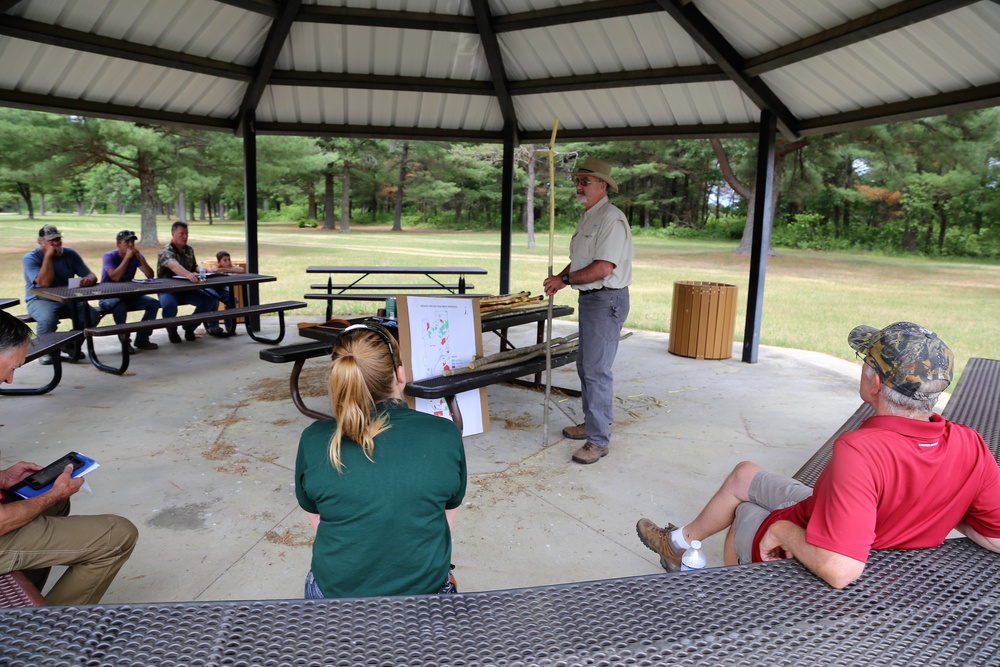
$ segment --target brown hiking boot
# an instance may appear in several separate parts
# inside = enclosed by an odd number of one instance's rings
[[[660,528],[649,519],[643,518],[636,523],[636,529],[639,539],[646,547],[660,555],[660,564],[668,572],[679,572],[681,568],[681,560],[683,552],[675,547],[669,534],[678,528],[669,522],[664,528]]]
[[[576,440],[586,440],[587,436],[584,422],[577,425],[566,427],[562,431],[562,433],[565,438]]]
[[[572,456],[572,461],[582,464],[591,464],[596,462],[601,458],[608,454],[608,447],[600,447],[588,441],[584,446],[578,449]]]

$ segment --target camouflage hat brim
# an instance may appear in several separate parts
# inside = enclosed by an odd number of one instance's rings
[[[867,354],[879,330],[871,326],[865,325],[858,325],[848,334],[848,342],[858,355],[863,356]]]

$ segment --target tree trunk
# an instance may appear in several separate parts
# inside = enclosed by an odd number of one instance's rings
[[[527,157],[527,163],[526,167],[527,175],[527,184],[524,225],[527,233],[527,247],[532,249],[536,247],[535,236],[535,221],[534,214],[535,208],[534,199],[536,183],[536,170],[537,160],[535,148],[533,144],[526,145]]]
[[[340,231],[345,233],[350,231],[350,216],[351,212],[350,191],[350,165],[346,160],[342,168],[341,181],[342,192],[341,195],[341,206]]]
[[[940,206],[938,210],[940,224],[938,238],[938,252],[943,255],[944,251],[948,221],[944,206]]]
[[[34,211],[30,184],[21,182],[17,182],[16,185],[17,190],[27,204],[29,219],[34,219]]]
[[[317,199],[314,190],[310,188],[307,194],[308,202],[308,208],[307,219],[312,220],[317,220]]]
[[[401,219],[404,191],[404,186],[406,177],[409,142],[404,142],[401,155],[395,206],[394,223],[393,221],[392,231],[402,231]]]
[[[752,249],[753,231],[753,215],[755,207],[756,191],[741,183],[733,171],[727,155],[724,150],[719,139],[714,138],[709,141],[719,162],[720,169],[724,178],[737,195],[742,197],[748,201],[747,219],[739,246],[734,250],[734,254],[749,255]],[[779,179],[779,162],[776,150],[775,162],[775,172],[772,181],[772,194],[771,219],[764,222],[768,225],[772,224],[777,198]],[[774,254],[773,247],[769,245],[767,251],[769,256]]]
[[[331,230],[335,228],[334,215],[334,184],[333,163],[327,165],[327,169],[324,174],[324,229]]]
[[[139,244],[149,246],[159,245],[156,224],[156,208],[157,204],[155,178],[147,157],[144,153],[140,152],[137,158],[138,177],[140,182],[141,219]]]
[[[177,204],[176,203],[177,211],[177,221],[187,222],[187,208],[185,191],[182,187],[179,192]]]
[[[199,220],[205,221],[207,216],[211,214],[209,204],[204,197],[199,200]],[[210,198],[210,194],[208,197]]]

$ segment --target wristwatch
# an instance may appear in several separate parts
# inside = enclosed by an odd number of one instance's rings
[[[561,277],[562,282],[566,285],[570,285],[569,272],[562,274]]]

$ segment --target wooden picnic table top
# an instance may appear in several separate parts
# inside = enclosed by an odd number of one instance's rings
[[[155,278],[151,280],[101,283],[88,287],[33,287],[30,291],[38,296],[66,303],[73,303],[126,296],[136,296],[163,293],[195,290],[214,287],[239,286],[277,281],[275,276],[246,273],[242,274],[217,274],[209,277],[203,282],[193,283],[186,279],[174,278]]]
[[[389,275],[434,274],[449,275],[486,275],[488,270],[478,267],[432,266],[308,266],[306,273],[323,273],[346,274],[363,273]]]
[[[932,549],[874,551],[861,579],[842,590],[833,589],[793,560],[520,589],[456,594],[345,599],[182,602],[22,608],[0,611],[0,651],[9,667],[49,664],[113,664],[126,667],[166,664],[355,665],[764,665],[969,665],[994,663],[997,649],[996,592],[1000,582],[1000,556],[961,538]]]

